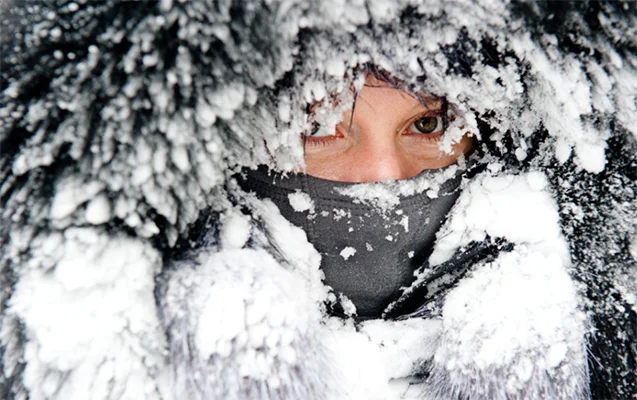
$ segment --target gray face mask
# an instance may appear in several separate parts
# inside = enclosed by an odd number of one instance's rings
[[[301,174],[291,174],[287,176],[270,172],[265,168],[247,171],[245,177],[240,180],[244,190],[255,192],[258,197],[271,199],[279,208],[284,217],[307,233],[308,239],[322,256],[321,266],[325,275],[325,284],[333,288],[335,293],[345,295],[355,306],[358,319],[378,318],[389,303],[399,297],[401,287],[409,286],[414,279],[413,272],[420,267],[430,254],[439,228],[459,195],[458,189],[461,179],[459,168],[455,165],[441,170],[426,170],[414,178],[384,183],[349,183],[330,181]]]

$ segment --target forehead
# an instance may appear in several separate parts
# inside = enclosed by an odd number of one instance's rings
[[[360,112],[383,113],[391,113],[395,116],[399,117],[403,116],[410,117],[414,114],[423,112],[429,110],[438,110],[441,106],[441,100],[430,96],[421,92],[417,98],[416,94],[396,88],[394,84],[378,79],[371,75],[366,75],[365,84],[358,94],[356,99],[355,114]]]

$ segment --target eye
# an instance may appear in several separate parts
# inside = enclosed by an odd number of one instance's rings
[[[409,128],[409,133],[417,133],[428,134],[438,132],[443,130],[443,121],[441,116],[424,116],[414,121]]]

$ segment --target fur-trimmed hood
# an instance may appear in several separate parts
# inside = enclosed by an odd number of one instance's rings
[[[629,398],[637,394],[636,227],[637,15],[632,2],[557,2],[553,3],[434,1],[203,1],[107,2],[53,0],[33,3],[13,1],[1,5],[0,70],[0,287],[0,397],[5,398],[62,399],[179,398],[388,398],[390,391],[427,398]],[[429,262],[443,263],[474,241],[496,236],[515,244],[514,250],[472,266],[470,274],[448,293],[440,318],[388,322],[375,320],[361,326],[326,316],[325,305],[334,299],[321,282],[320,257],[299,229],[284,221],[274,206],[240,190],[233,177],[243,168],[267,165],[278,171],[292,171],[304,162],[299,133],[309,129],[307,106],[319,102],[329,112],[363,64],[375,64],[410,86],[446,98],[455,117],[446,135],[446,144],[468,130],[477,135],[482,172],[467,182]],[[521,199],[513,210],[506,199],[515,194]]]

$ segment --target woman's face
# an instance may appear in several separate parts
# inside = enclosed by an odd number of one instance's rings
[[[456,162],[460,154],[465,154],[471,149],[472,139],[465,135],[461,141],[452,145],[452,153],[444,153],[439,146],[439,142],[444,132],[440,100],[424,97],[424,104],[411,94],[394,88],[388,84],[368,75],[364,86],[357,97],[353,119],[350,111],[344,113],[341,121],[332,134],[323,136],[307,135],[305,139],[305,153],[306,173],[312,176],[330,180],[346,182],[371,182],[411,178],[426,169],[436,169],[448,166]]]

